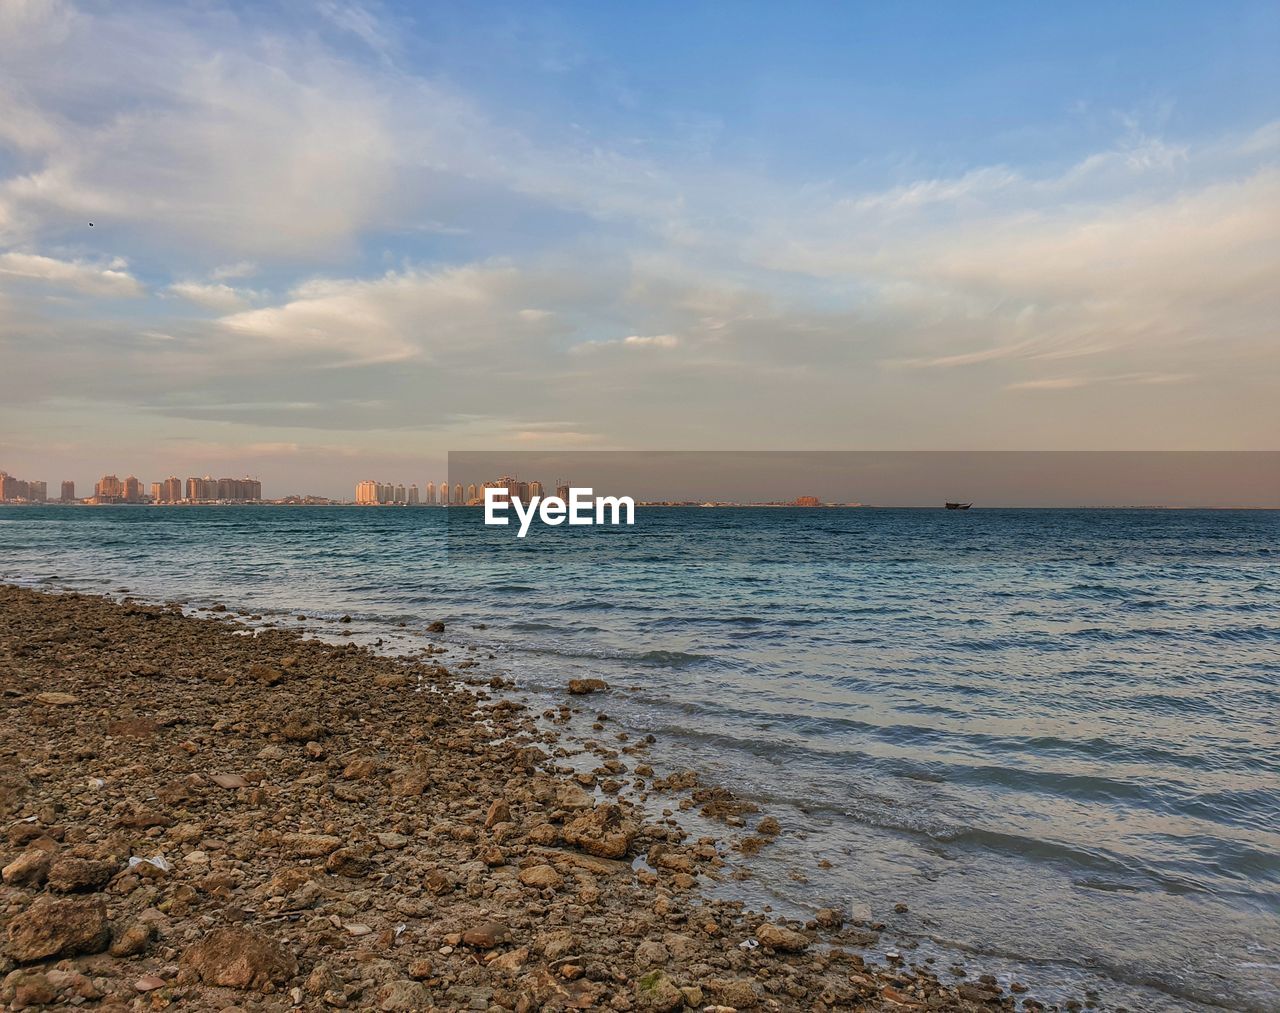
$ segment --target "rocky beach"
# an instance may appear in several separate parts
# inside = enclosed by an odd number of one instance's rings
[[[177,604],[155,605],[76,594],[49,594],[0,587],[0,868],[0,1006],[16,1010],[68,1005],[107,1010],[446,1009],[780,1010],[1045,1009],[1019,985],[959,968],[912,964],[909,952],[880,966],[865,955],[885,926],[828,908],[801,922],[755,913],[706,889],[749,874],[750,857],[788,830],[774,818],[688,771],[656,771],[647,760],[650,742],[619,731],[599,713],[592,771],[569,765],[556,727],[574,711],[608,710],[604,683],[567,684],[562,706],[533,714],[474,663],[442,664],[439,647],[412,657],[384,657],[356,644],[336,645],[234,616],[221,605],[191,617]],[[678,823],[679,810],[695,809],[724,828],[717,836],[691,837]]]

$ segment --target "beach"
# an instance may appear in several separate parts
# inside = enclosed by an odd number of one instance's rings
[[[1013,1005],[1013,995],[979,974],[899,962],[875,967],[860,954],[884,928],[827,908],[805,921],[774,919],[704,891],[784,831],[765,813],[689,773],[654,770],[646,761],[650,743],[610,729],[603,686],[567,686],[561,710],[599,710],[596,770],[574,774],[557,759],[557,736],[505,695],[501,678],[478,678],[423,658],[389,658],[252,624],[216,605],[199,619],[167,606],[7,587],[0,589],[0,696],[5,734],[0,750],[2,988],[0,999],[16,1010],[71,1003],[103,1009],[653,1009],[978,1009]],[[716,837],[688,838],[675,818],[653,819],[638,801],[666,794],[672,813],[687,799],[725,827]]]

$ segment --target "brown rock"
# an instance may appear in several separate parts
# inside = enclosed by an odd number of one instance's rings
[[[636,1004],[641,1010],[656,1011],[660,1013],[675,1013],[685,1007],[685,995],[662,970],[654,970],[638,979],[636,987]]]
[[[116,929],[109,951],[112,956],[121,957],[132,956],[142,953],[150,942],[152,934],[152,926],[143,922],[133,922],[124,927]]]
[[[755,935],[757,940],[763,945],[783,952],[798,952],[804,950],[809,944],[809,939],[800,933],[784,927],[764,922],[756,931]]]
[[[573,695],[586,695],[601,691],[608,690],[608,685],[603,679],[595,678],[587,678],[585,679],[570,679],[567,688],[569,693]]]
[[[352,847],[342,848],[330,854],[326,861],[326,870],[332,873],[353,878],[363,876],[368,872],[371,865],[371,858],[372,848],[368,845],[358,845]]]
[[[559,889],[564,882],[563,878],[557,870],[549,864],[541,864],[521,870],[518,876],[519,880],[522,884],[540,889]]]
[[[73,705],[79,702],[77,697],[69,693],[52,691],[38,693],[35,698],[36,702],[40,703],[47,706],[66,706]]]
[[[245,927],[226,927],[214,930],[183,954],[180,965],[184,973],[208,985],[242,989],[262,989],[266,986],[283,984],[298,973],[297,959],[273,939]]]
[[[490,921],[477,926],[465,932],[462,937],[462,942],[477,949],[489,950],[511,939],[511,931],[505,923]]]
[[[26,910],[12,917],[7,930],[7,950],[10,957],[20,963],[82,953],[96,953],[105,948],[110,937],[105,905],[101,897],[57,899],[41,895]]]
[[[403,979],[386,983],[379,988],[376,994],[377,1009],[384,1011],[410,1011],[427,1009],[433,1005],[430,992],[421,982]]]
[[[12,886],[29,886],[36,887],[43,883],[48,873],[52,857],[44,850],[34,847],[24,853],[0,871],[0,878],[6,884]]]
[[[287,833],[280,836],[280,844],[282,848],[300,857],[315,858],[325,856],[338,849],[343,843],[341,838],[331,835],[299,833]]]
[[[511,821],[511,814],[509,804],[503,799],[495,799],[491,804],[486,815],[485,828],[490,829],[497,824]]]
[[[562,835],[565,842],[577,847],[586,853],[597,857],[619,859],[628,854],[637,832],[635,825],[624,819],[621,808],[613,804],[603,804],[576,818],[564,827]]]
[[[345,780],[363,780],[377,772],[377,762],[371,757],[358,757],[351,760],[344,769],[342,775]]]

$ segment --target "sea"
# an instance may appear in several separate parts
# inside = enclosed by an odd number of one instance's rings
[[[886,926],[880,949],[948,976],[953,965],[1027,984],[1038,999],[1137,1010],[1280,1010],[1280,511],[638,508],[634,527],[533,528],[527,538],[480,525],[478,508],[48,506],[0,507],[0,581],[184,604],[194,612],[217,602],[266,622],[408,655],[436,642],[517,684],[514,692],[537,710],[563,702],[569,678],[601,677],[611,690],[587,699],[572,735],[601,739],[596,712],[607,713],[609,734],[654,735],[653,762],[661,771],[692,769],[775,815],[785,831],[750,864],[751,877],[716,888],[759,908],[799,915],[830,905]]]

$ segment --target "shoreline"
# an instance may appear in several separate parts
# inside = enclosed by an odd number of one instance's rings
[[[76,997],[102,1009],[154,1008],[165,1001],[185,1008],[520,1009],[1052,1009],[994,982],[902,962],[876,967],[863,957],[883,929],[826,909],[807,922],[773,920],[703,890],[725,879],[730,835],[689,839],[673,819],[652,821],[620,789],[680,792],[725,816],[751,811],[722,789],[698,787],[688,774],[659,775],[645,762],[649,743],[602,729],[592,773],[558,762],[558,734],[501,692],[503,680],[469,677],[465,661],[451,670],[428,658],[385,657],[353,644],[337,646],[288,630],[243,626],[224,612],[198,619],[178,608],[1,585],[0,699],[8,732],[0,749],[2,1001],[19,1010]],[[774,828],[761,815],[749,837],[765,847]],[[563,713],[592,696],[567,696]]]

